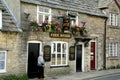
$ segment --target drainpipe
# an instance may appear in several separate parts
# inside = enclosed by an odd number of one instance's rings
[[[106,67],[106,31],[107,21],[108,17],[105,17],[104,26],[104,30],[103,41],[104,39],[103,46],[104,44],[103,49],[103,68],[105,71]]]

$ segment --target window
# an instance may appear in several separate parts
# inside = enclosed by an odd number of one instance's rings
[[[110,25],[113,26],[118,26],[118,15],[116,14],[110,14]]]
[[[68,65],[68,43],[66,42],[56,41],[51,43],[53,44],[50,46],[52,46],[51,49],[51,66],[64,66]]]
[[[6,51],[0,51],[0,73],[6,72]]]
[[[0,30],[2,27],[2,10],[0,10]]]
[[[51,21],[51,9],[50,8],[42,7],[38,6],[37,9],[37,18],[38,22]]]
[[[70,19],[70,27],[73,26],[78,25],[78,17],[77,14],[79,13],[74,12],[76,13],[69,11],[67,13]]]
[[[76,24],[77,26],[78,24],[78,17],[76,16],[70,16],[70,22],[71,26]]]
[[[109,46],[109,57],[113,57],[118,56],[117,47],[118,46],[117,43],[110,43]]]

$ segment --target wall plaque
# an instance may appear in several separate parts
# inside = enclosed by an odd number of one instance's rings
[[[44,58],[46,62],[51,60],[51,46],[47,45],[45,46],[44,47]]]
[[[71,46],[69,49],[69,60],[75,60],[75,46]]]

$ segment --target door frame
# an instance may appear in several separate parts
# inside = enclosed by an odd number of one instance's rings
[[[98,61],[98,57],[97,48],[98,50],[97,41],[96,40],[92,40],[88,43],[90,44],[89,48],[89,50],[90,48],[89,53],[91,53],[91,42],[95,42],[95,71],[97,69]],[[90,61],[89,59],[90,63],[90,71],[91,69],[91,54],[90,57]]]
[[[81,42],[78,42],[78,44],[77,45],[82,45],[82,69],[81,72],[84,72],[84,43]],[[77,46],[75,46],[75,56],[76,56],[75,59],[77,59]],[[77,64],[75,63],[77,65]],[[76,67],[75,67],[76,68]],[[75,70],[76,70],[76,69]],[[77,72],[77,71],[76,71]]]
[[[37,41],[33,40],[34,41],[28,41],[27,44],[27,54],[26,65],[26,73],[28,73],[28,49],[29,45],[28,44],[31,43],[40,43],[41,44],[39,50],[39,55],[42,51],[42,42],[41,41]]]

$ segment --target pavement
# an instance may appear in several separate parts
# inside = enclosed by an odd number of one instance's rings
[[[45,80],[90,80],[92,78],[103,76],[107,75],[116,74],[120,74],[120,69],[111,69],[109,70],[104,70],[98,71],[96,70],[88,72],[77,72],[73,74],[64,75],[60,76],[50,77],[46,76]],[[31,80],[39,80],[37,78],[35,79],[28,79]]]

